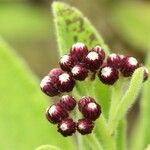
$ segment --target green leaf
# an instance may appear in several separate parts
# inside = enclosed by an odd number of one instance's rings
[[[130,141],[131,149],[131,150],[135,148],[137,149],[135,150],[139,150],[146,149],[146,148],[150,143],[150,129],[149,131],[150,123],[150,92],[149,93],[150,85],[150,78],[148,78],[148,79],[144,84],[142,96],[141,103],[140,103],[141,108],[141,112],[140,117],[139,117],[135,127],[135,129],[132,134],[131,143]],[[149,70],[150,66],[150,51],[147,57],[147,60],[146,65],[148,68]],[[138,134],[137,132],[138,130]]]
[[[96,30],[92,25],[87,18],[83,16],[83,15],[79,10],[64,3],[60,2],[54,2],[53,4],[53,8],[54,18],[56,29],[60,56],[61,56],[69,52],[69,48],[76,42],[83,42],[90,48],[91,48],[98,44],[102,46],[107,54],[109,54],[109,51],[103,40],[99,35]],[[96,100],[98,100],[101,104],[103,108],[106,117],[108,113],[110,93],[110,87],[106,86],[99,81],[99,79],[98,78],[95,82],[91,83],[90,81],[78,82],[77,85],[78,93],[79,91],[82,96],[86,94],[88,95],[86,96],[92,96],[96,95]],[[91,95],[91,92],[93,86],[94,90],[95,95]],[[97,87],[97,89],[94,88],[95,87]],[[90,89],[88,92],[88,88]]]
[[[31,150],[35,149],[39,145],[48,143],[53,145],[57,145],[66,149],[64,150],[76,149],[72,141],[72,138],[64,138],[57,132],[57,128],[49,123],[45,118],[45,110],[48,106],[50,104],[46,101],[47,99],[42,93],[39,87],[39,81],[32,73],[28,67],[25,63],[6,43],[0,38],[0,66],[1,70],[0,81],[0,106],[1,104],[0,113],[0,144],[0,150]]]
[[[102,46],[107,54],[109,53],[108,49],[103,40],[99,35],[96,30],[92,25],[87,18],[83,16],[83,15],[79,10],[64,3],[60,2],[54,2],[53,4],[53,8],[54,18],[56,29],[58,42],[59,48],[59,52],[61,56],[67,53],[68,53],[68,49],[76,42],[84,42],[90,49],[98,44],[99,44]]]
[[[60,148],[50,145],[43,145],[39,147],[34,150],[62,150]]]
[[[138,96],[139,93],[142,86],[143,80],[143,68],[140,68],[136,69],[134,73],[130,82],[129,88],[128,89],[120,101],[120,102],[117,107],[115,105],[116,109],[113,113],[112,116],[109,121],[109,125],[110,133],[113,134],[119,122],[125,115],[131,107],[135,101],[137,96]]]
[[[132,46],[133,46],[139,50],[149,50],[150,46],[150,29],[149,31],[150,23],[150,5],[149,3],[145,3],[127,2],[129,3],[125,3],[118,5],[116,5],[112,12],[112,22],[114,27],[120,36],[121,37],[129,44]]]

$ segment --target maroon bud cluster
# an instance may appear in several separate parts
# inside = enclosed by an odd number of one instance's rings
[[[99,118],[99,117],[101,113],[101,108],[100,106],[92,97],[84,96],[78,101],[78,106],[79,110],[83,115],[84,118],[80,119],[76,122],[77,121],[73,121],[73,119],[69,117],[69,112],[74,110],[76,105],[76,101],[72,96],[68,95],[63,95],[57,103],[50,106],[46,111],[46,117],[49,122],[53,124],[57,124],[58,132],[59,132],[64,136],[70,136],[76,132],[76,130],[83,135],[91,133],[94,127],[94,121]]]
[[[43,92],[49,96],[55,96],[61,94],[59,93],[67,92],[71,92],[76,84],[76,80],[82,81],[86,79],[88,76],[89,71],[93,74],[91,78],[89,79],[93,80],[95,79],[95,75],[97,75],[102,83],[109,85],[113,85],[118,79],[120,74],[125,77],[131,77],[134,72],[140,65],[136,58],[122,55],[113,53],[114,54],[110,54],[105,60],[105,53],[103,49],[98,45],[93,48],[89,51],[88,50],[87,46],[83,43],[75,43],[70,49],[70,50],[69,54],[67,54],[61,57],[59,62],[60,68],[56,68],[51,70],[48,75],[42,80],[40,85]],[[144,77],[143,81],[147,80],[148,76],[148,72],[147,68],[144,68]]]
[[[52,97],[54,96],[62,96],[60,100],[48,108],[46,112],[46,118],[50,123],[57,124],[58,130],[63,136],[71,136],[77,131],[83,135],[91,133],[94,127],[94,121],[100,117],[101,113],[101,106],[91,97],[87,96],[83,96],[78,102],[78,109],[82,114],[84,118],[75,121],[69,117],[69,113],[75,109],[77,102],[72,96],[68,95],[63,96],[61,94],[72,91],[76,83],[76,80],[83,81],[90,75],[89,80],[94,80],[97,75],[101,82],[107,85],[113,85],[119,78],[120,74],[125,77],[130,77],[138,67],[143,67],[144,70],[143,81],[147,81],[149,74],[148,69],[138,62],[136,58],[122,55],[118,54],[111,54],[105,59],[105,53],[102,47],[98,45],[90,49],[83,43],[75,43],[70,49],[69,54],[66,54],[60,58],[59,63],[60,68],[55,68],[50,71],[41,81],[40,86],[41,90],[47,95]]]

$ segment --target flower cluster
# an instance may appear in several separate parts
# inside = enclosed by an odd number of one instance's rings
[[[101,108],[99,104],[95,102],[95,101],[93,98],[85,96],[81,98],[78,102],[78,106],[79,110],[83,115],[84,116],[83,118],[78,120],[77,122],[72,119],[69,115],[69,112],[73,110],[75,110],[74,109],[76,105],[76,101],[73,97],[68,95],[65,95],[61,97],[60,101],[55,104],[54,104],[47,109],[46,113],[46,117],[48,121],[54,124],[57,124],[58,126],[58,132],[59,132],[64,136],[70,136],[76,132],[76,130],[83,135],[91,133],[94,127],[94,121],[100,116],[101,112]]]
[[[66,92],[71,92],[76,84],[76,80],[83,81],[90,75],[93,74],[93,78],[90,77],[90,79],[95,79],[96,74],[100,80],[103,84],[112,85],[117,81],[120,75],[125,76],[123,77],[128,77],[132,76],[133,72],[139,67],[144,67],[144,76],[143,81],[147,80],[148,76],[148,69],[138,62],[134,57],[117,54],[110,54],[106,59],[104,50],[98,45],[93,48],[90,51],[85,44],[81,43],[76,43],[70,48],[70,52],[61,57],[59,61],[60,68],[55,68],[50,71],[48,75],[43,78],[40,85],[42,91],[49,96],[53,97],[54,96],[59,96]],[[74,109],[76,105],[76,100],[72,97],[68,95],[64,95],[66,96],[62,96],[60,102],[54,104],[48,108],[46,114],[47,118],[50,122],[54,124],[58,124],[58,130],[62,135],[67,136],[72,135],[77,130],[82,134],[87,134],[91,132],[94,126],[93,120],[94,121],[99,117],[101,112],[101,108],[99,104],[95,102],[94,98],[84,96],[79,100],[78,105],[79,111],[83,114],[84,118],[79,120],[76,124],[73,120],[74,119],[70,119],[68,112]]]
[[[86,45],[82,43],[76,43],[71,47],[70,52],[70,53],[65,55],[61,57],[59,62],[60,68],[56,68],[52,69],[48,75],[44,77],[42,81],[41,82],[41,88],[44,93],[50,96],[55,96],[60,94],[60,93],[72,91],[75,85],[75,81],[77,80],[81,81],[85,80],[88,76],[88,72],[96,73],[98,76],[101,82],[105,84],[112,85],[117,81],[119,77],[119,73],[125,77],[130,77],[137,68],[141,66],[137,60],[133,57],[116,54],[110,54],[106,59],[105,57],[105,53],[103,49],[99,46],[94,47],[92,50],[88,51],[88,49]],[[144,79],[145,81],[148,77],[148,72],[147,68],[143,66],[144,70]]]

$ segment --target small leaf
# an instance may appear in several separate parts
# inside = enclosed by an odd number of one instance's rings
[[[60,148],[50,145],[43,145],[39,147],[34,150],[62,150]]]
[[[121,37],[129,44],[132,46],[133,46],[139,50],[149,50],[150,48],[150,29],[149,31],[150,23],[150,4],[148,3],[143,3],[129,2],[127,3],[125,5],[125,3],[118,5],[116,5],[114,10],[112,12],[112,22],[114,27],[120,36]]]
[[[140,105],[141,107],[141,113],[136,124],[135,130],[133,132],[132,138],[130,143],[131,145],[131,150],[135,148],[138,150],[145,149],[146,149],[147,145],[150,144],[150,129],[149,131],[150,123],[150,93],[150,78],[148,78],[148,79],[144,84],[142,97]],[[150,53],[149,51],[147,58],[146,66],[147,66],[149,70],[150,66]],[[137,132],[138,130],[138,134]]]
[[[48,122],[45,117],[45,109],[50,105],[47,102],[47,98],[42,93],[39,87],[39,81],[33,74],[25,63],[6,43],[0,38],[0,66],[1,70],[0,81],[0,106],[1,104],[0,112],[0,144],[0,150],[29,150],[36,149],[37,145],[41,145],[45,143],[48,143],[62,147],[65,147],[66,150],[74,149],[74,143],[72,142],[72,138],[64,138],[57,132],[57,128]]]
[[[143,80],[143,68],[139,68],[137,69],[136,69],[134,73],[130,82],[129,88],[128,89],[120,101],[120,102],[116,108],[116,110],[112,115],[111,120],[109,120],[109,125],[110,131],[113,135],[113,133],[117,126],[119,122],[125,115],[128,111],[129,107],[130,109],[131,107],[135,101],[137,96],[138,96],[139,93],[142,86]]]
[[[109,53],[108,49],[103,40],[99,35],[98,33],[86,17],[84,17],[82,13],[78,10],[77,9],[66,4],[61,2],[54,2],[53,4],[53,8],[54,18],[57,34],[58,43],[59,47],[59,51],[61,56],[69,52],[69,48],[76,42],[82,42],[86,44],[90,49],[98,44],[99,44],[102,46],[107,54]]]

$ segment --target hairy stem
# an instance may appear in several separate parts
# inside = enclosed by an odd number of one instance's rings
[[[95,134],[93,133],[91,133],[91,134],[84,137],[84,139],[85,139],[92,149],[93,150],[103,150],[103,149]]]
[[[114,138],[112,138],[114,137],[110,135],[109,131],[105,118],[104,119],[103,115],[101,115],[100,120],[99,118],[96,122],[96,130],[98,134],[99,139],[101,142],[104,149],[109,150],[116,150],[116,143]]]
[[[126,119],[122,120],[120,120],[118,125],[116,138],[117,144],[117,150],[126,150]]]

